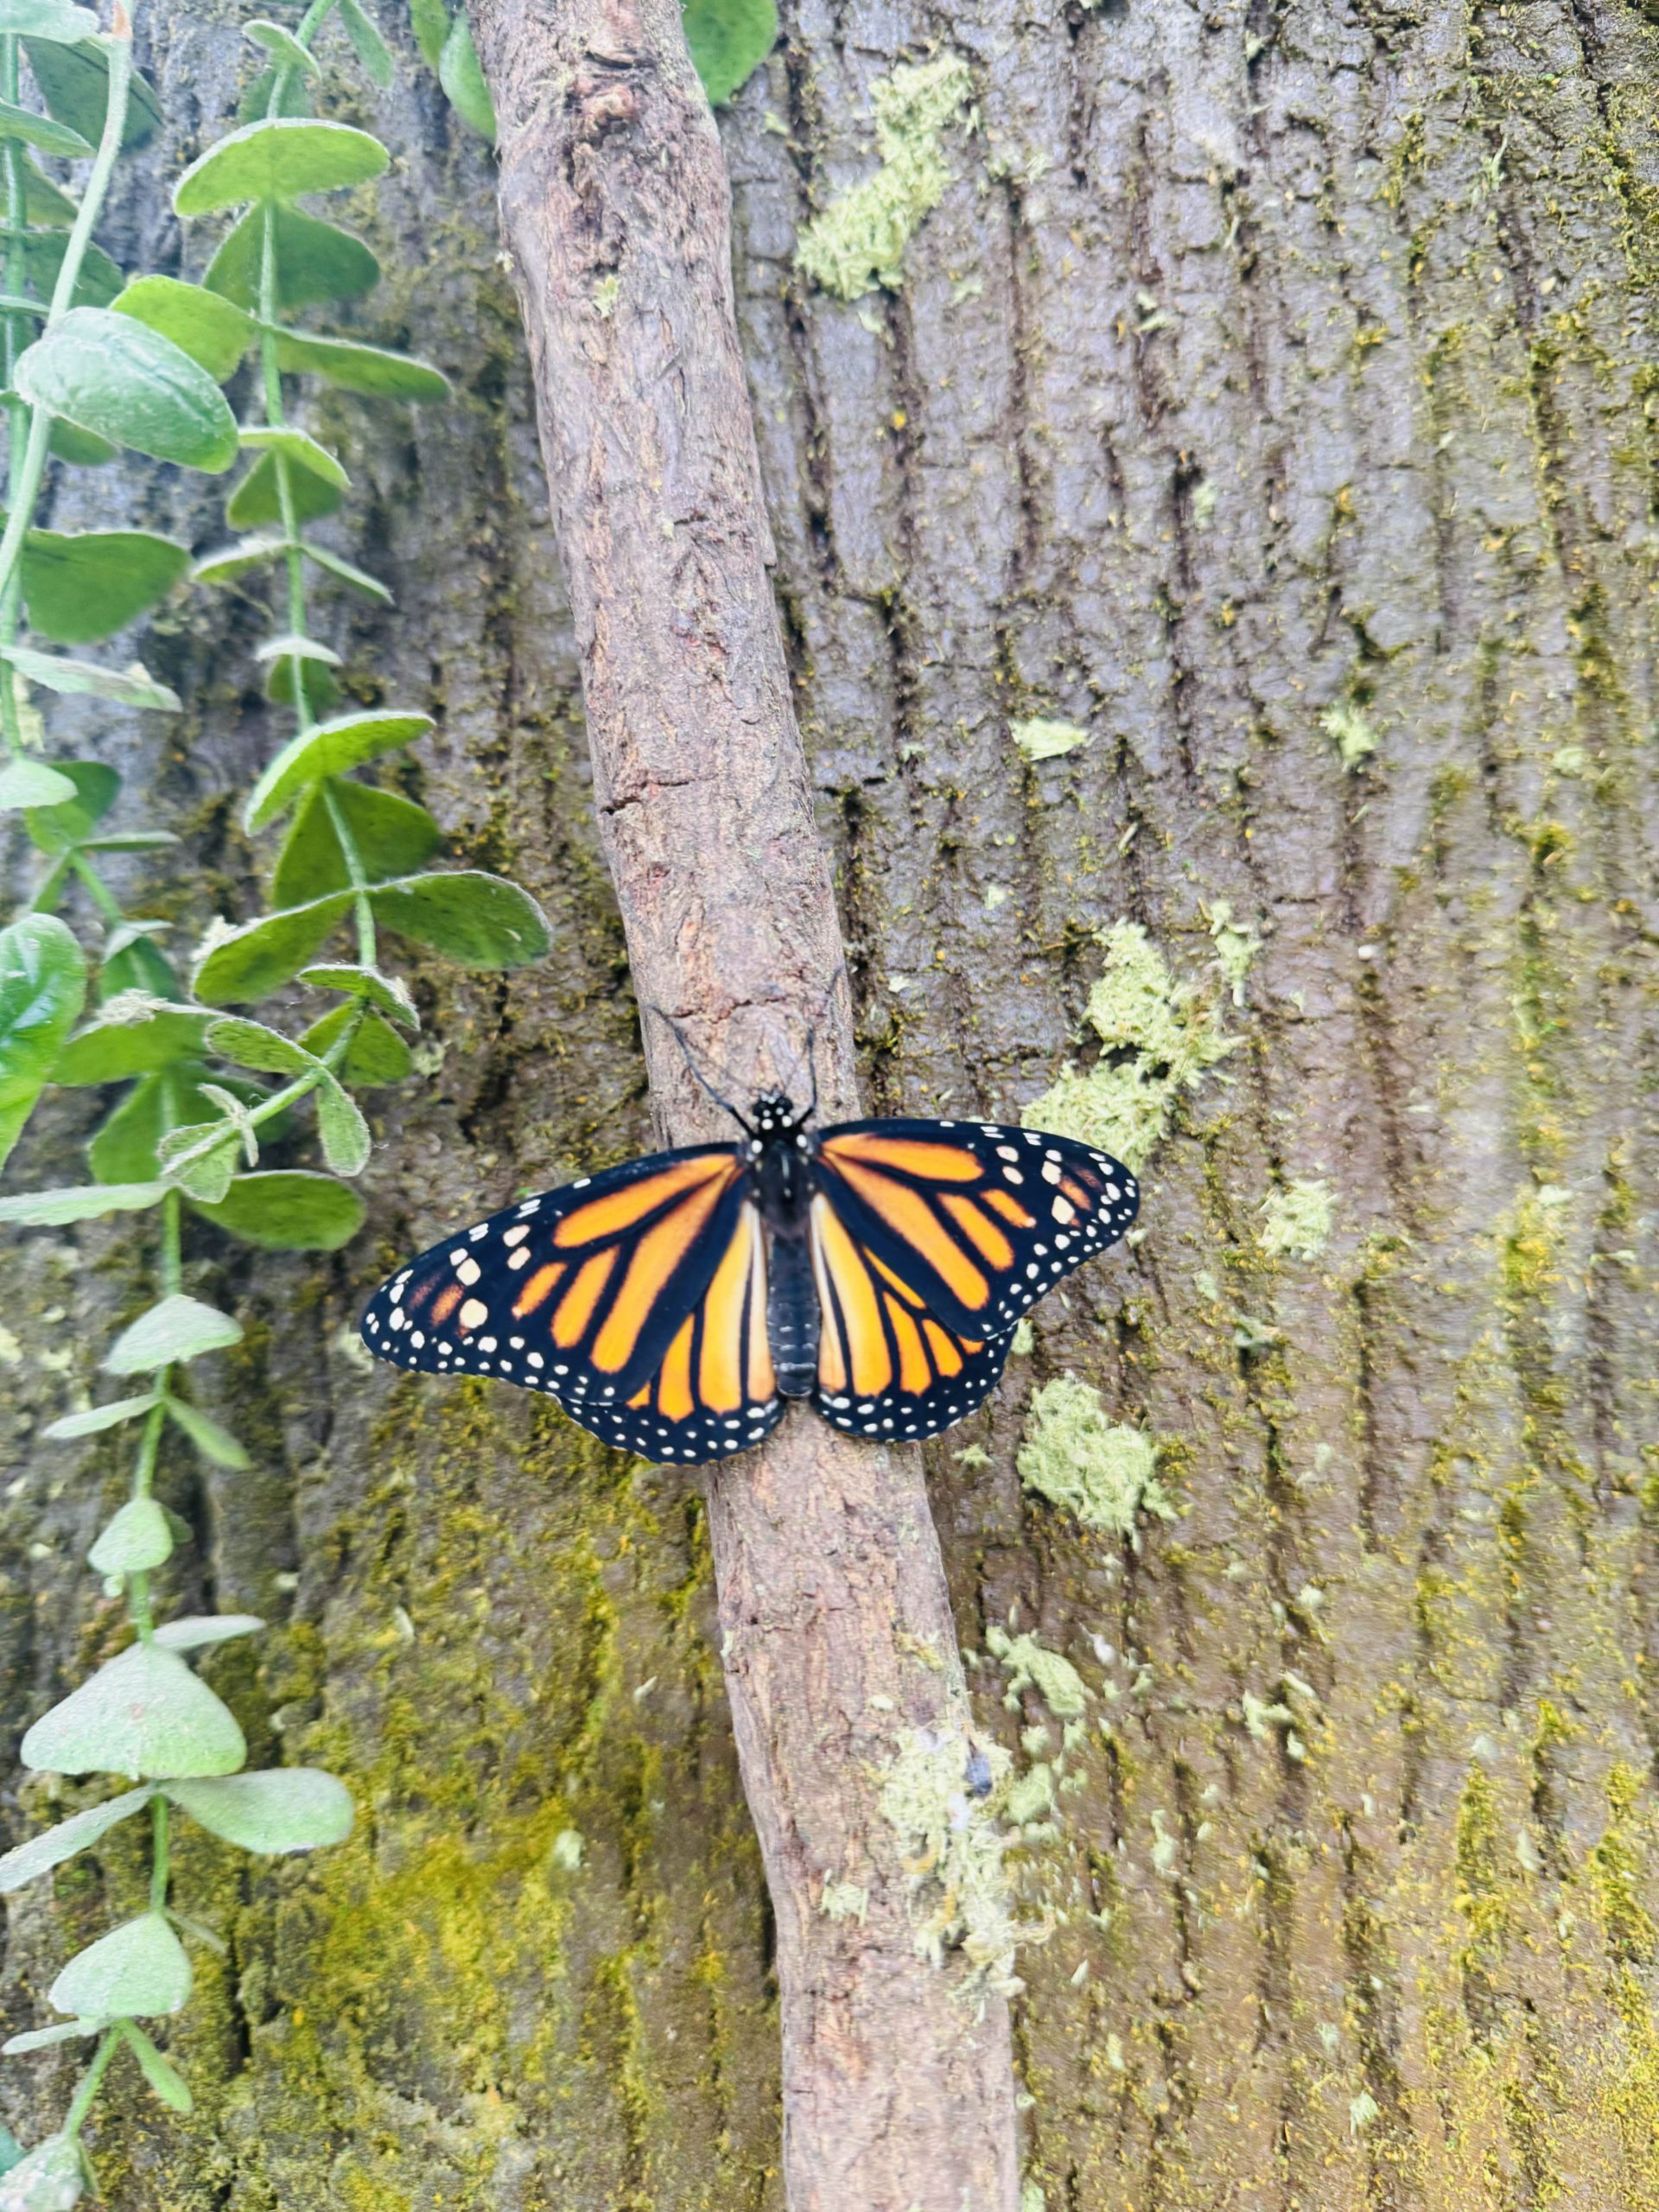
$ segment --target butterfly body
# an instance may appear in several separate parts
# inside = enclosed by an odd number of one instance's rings
[[[807,1398],[831,1425],[884,1441],[931,1435],[973,1411],[1000,1377],[1020,1316],[1064,1275],[1122,1235],[1139,1208],[1135,1179],[1110,1157],[1071,1139],[996,1123],[893,1119],[843,1123],[817,1131],[780,1091],[756,1099],[739,1143],[689,1147],[635,1160],[522,1202],[433,1247],[384,1285],[363,1317],[363,1339],[376,1356],[405,1368],[486,1375],[549,1394],[602,1439],[656,1460],[701,1462],[752,1447],[781,1419],[789,1398]]]

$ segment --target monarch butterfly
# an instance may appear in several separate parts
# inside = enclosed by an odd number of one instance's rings
[[[1136,1179],[1108,1154],[1065,1137],[986,1122],[881,1118],[809,1130],[812,1113],[775,1089],[756,1098],[741,1142],[695,1147],[643,1157],[519,1203],[439,1243],[395,1274],[373,1298],[361,1323],[364,1343],[382,1360],[428,1372],[484,1374],[551,1394],[577,1421],[603,1440],[655,1461],[707,1462],[753,1446],[781,1421],[787,1399],[808,1397],[832,1426],[880,1440],[931,1436],[976,1409],[1000,1377],[1020,1316],[1059,1279],[1122,1236],[1139,1211]]]

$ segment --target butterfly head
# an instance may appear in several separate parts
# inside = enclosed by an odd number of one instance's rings
[[[755,1137],[763,1140],[770,1137],[792,1135],[803,1126],[811,1109],[799,1110],[785,1092],[774,1089],[761,1092],[753,1102],[751,1113],[751,1128]]]

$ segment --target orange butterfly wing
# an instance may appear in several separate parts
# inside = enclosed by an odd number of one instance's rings
[[[782,1416],[766,1339],[766,1246],[746,1161],[730,1146],[692,1148],[639,1160],[513,1206],[434,1247],[392,1276],[372,1300],[362,1322],[363,1339],[377,1357],[433,1373],[480,1373],[552,1395],[575,1419],[605,1440],[656,1460],[701,1461],[749,1447]]]
[[[1121,1163],[1074,1140],[1004,1125],[890,1120],[841,1125],[824,1133],[817,1147],[811,1237],[823,1319],[815,1405],[827,1421],[858,1433],[895,1438],[930,1436],[973,1411],[993,1388],[1006,1363],[1014,1323],[1052,1285],[1123,1234],[1138,1212],[1138,1185]]]

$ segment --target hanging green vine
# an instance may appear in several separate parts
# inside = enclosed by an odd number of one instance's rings
[[[149,274],[127,283],[91,238],[118,156],[154,131],[156,95],[131,73],[130,31],[118,1],[111,30],[66,0],[0,0],[0,170],[7,200],[0,317],[6,365],[8,495],[0,563],[0,810],[20,813],[41,864],[29,909],[0,934],[0,1162],[48,1085],[124,1086],[90,1142],[87,1184],[0,1198],[0,1223],[55,1227],[125,1211],[151,1217],[155,1301],[118,1335],[100,1364],[131,1391],[67,1414],[45,1433],[65,1443],[130,1425],[137,1436],[125,1498],[93,1543],[87,1562],[124,1605],[132,1641],[30,1728],[21,1757],[36,1773],[122,1777],[132,1783],[0,1857],[0,1891],[37,1879],[141,1814],[150,1824],[148,1906],[68,1961],[46,1993],[60,2021],[12,2038],[8,2053],[79,2039],[92,2049],[59,2131],[29,2151],[0,2142],[0,2212],[63,2212],[92,2181],[81,2133],[111,2061],[128,2051],[158,2098],[188,2112],[191,2091],[144,2025],[188,2002],[193,1970],[170,1895],[171,1824],[178,1812],[245,1850],[279,1853],[338,1842],[351,1828],[350,1796],[333,1776],[299,1768],[247,1772],[241,1726],[184,1656],[261,1628],[250,1615],[157,1619],[157,1580],[191,1532],[156,1492],[181,1445],[230,1473],[251,1464],[239,1440],[193,1402],[188,1365],[239,1340],[239,1323],[184,1287],[193,1224],[266,1249],[332,1250],[356,1232],[371,1133],[353,1091],[407,1077],[418,1017],[408,985],[382,965],[388,933],[482,969],[517,966],[547,949],[543,917],[516,886],[475,870],[429,871],[442,832],[427,810],[356,772],[433,728],[423,711],[340,712],[339,658],[315,634],[312,584],[390,599],[385,586],[315,539],[309,526],[342,505],[351,484],[342,462],[293,417],[307,378],[384,403],[441,401],[446,380],[426,363],[296,323],[300,308],[362,296],[380,273],[365,244],[297,202],[375,179],[389,156],[368,131],[308,115],[319,34],[334,16],[372,85],[389,81],[391,57],[357,0],[314,0],[293,29],[261,18],[245,30],[264,57],[236,129],[180,177],[173,202],[187,223],[229,218],[200,284]],[[45,757],[32,695],[85,695],[118,708],[168,711],[179,700],[140,666],[115,669],[45,649],[111,635],[158,603],[189,569],[188,549],[147,531],[50,532],[35,524],[48,466],[105,464],[122,448],[218,474],[247,460],[226,505],[234,542],[194,567],[202,584],[273,577],[274,629],[258,652],[268,696],[294,726],[245,803],[249,834],[287,823],[271,871],[272,910],[208,931],[187,983],[158,943],[167,925],[125,909],[104,874],[105,856],[170,846],[163,830],[105,830],[121,780],[104,761]],[[295,1035],[241,1011],[296,983],[331,1001]],[[308,1113],[327,1172],[261,1163]],[[32,163],[29,149],[92,163],[79,207]],[[252,355],[254,406],[238,423],[220,390]],[[22,99],[25,65],[44,113]]]

